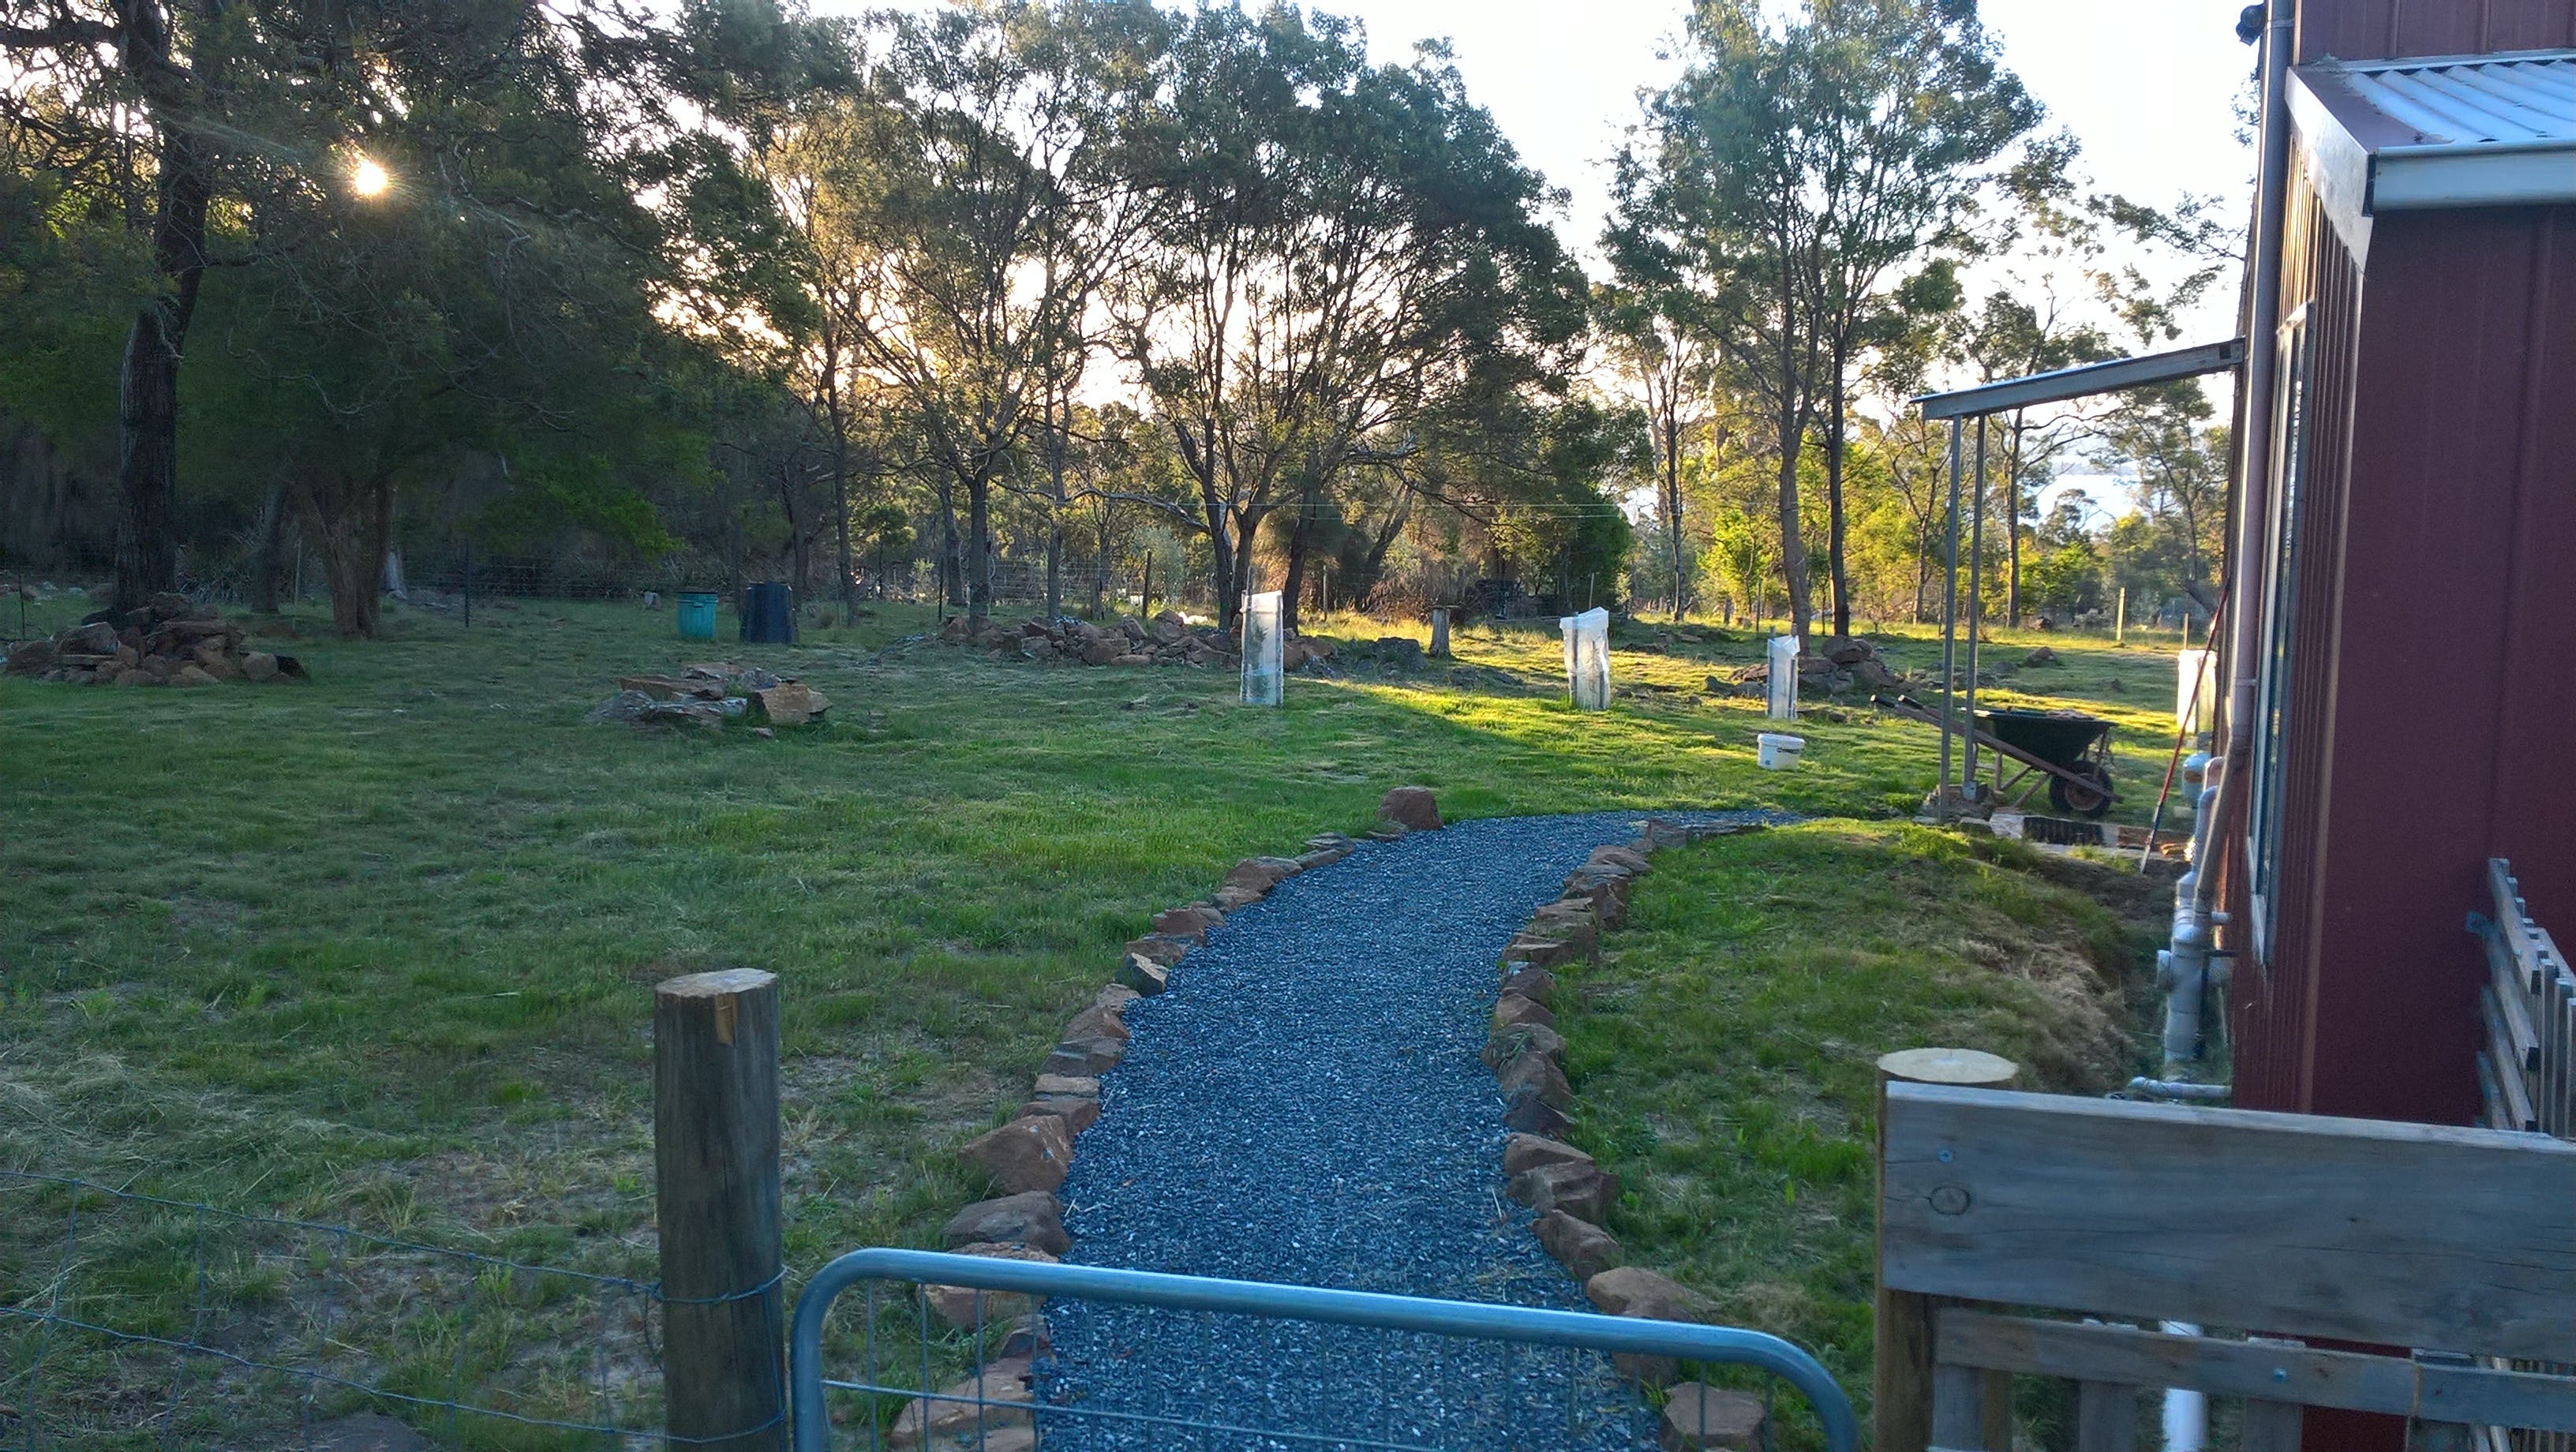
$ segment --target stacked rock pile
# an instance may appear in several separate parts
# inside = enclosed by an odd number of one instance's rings
[[[1850,637],[1833,637],[1814,644],[1798,657],[1799,688],[1802,694],[1841,695],[1855,690],[1868,691],[1901,690],[1913,682],[1890,669],[1870,642]],[[1764,662],[1707,678],[1710,693],[1760,697],[1766,694],[1770,667]]]
[[[989,620],[978,631],[963,617],[950,620],[940,633],[942,641],[985,649],[996,658],[1102,666],[1207,666],[1232,664],[1236,658],[1232,640],[1220,628],[1193,625],[1176,610],[1164,610],[1147,622],[1128,617],[1106,626],[1070,618],[1009,623]]]
[[[100,611],[80,625],[47,638],[18,643],[6,654],[6,672],[52,682],[128,686],[206,686],[228,681],[271,682],[302,678],[305,670],[295,657],[245,649],[241,628],[179,594],[163,592],[134,609]]]

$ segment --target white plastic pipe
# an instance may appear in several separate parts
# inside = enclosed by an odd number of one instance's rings
[[[2173,1388],[2165,1390],[2162,1408],[2163,1452],[2205,1452],[2208,1436],[2208,1404],[2206,1394],[2197,1390]],[[2198,1335],[2201,1328],[2193,1324],[2167,1321],[2160,1324],[2165,1333],[2177,1335]]]

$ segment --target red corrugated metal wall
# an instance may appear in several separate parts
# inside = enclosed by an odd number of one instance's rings
[[[2297,59],[2302,64],[2328,57],[2355,60],[2494,53],[2499,51],[2576,47],[2576,0],[2300,0]]]
[[[2461,922],[2480,901],[2478,873],[2488,855],[2511,857],[2541,918],[2576,925],[2576,214],[2572,207],[2383,214],[2373,223],[2355,331],[2346,330],[2333,233],[2309,205],[2299,210],[2311,231],[2288,296],[2310,300],[2317,369],[2287,752],[2290,836],[2283,857],[2279,944],[2270,965],[2245,964],[2232,994],[2239,1105],[2453,1124],[2474,1119],[2479,957]],[[2349,390],[2347,423],[2328,426],[2337,390]],[[2328,381],[2337,356],[2346,359],[2348,383]],[[2328,466],[2337,442],[2349,449],[2347,467]]]
[[[2283,316],[2304,305],[2312,371],[2306,435],[2310,445],[2301,507],[2297,637],[2291,655],[2295,683],[2286,694],[2284,820],[2292,825],[2281,855],[2277,941],[2270,963],[2250,962],[2231,982],[2236,1037],[2234,1102],[2243,1107],[2292,1110],[2306,1108],[2311,1016],[2314,1008],[2315,891],[2331,833],[2324,787],[2331,742],[2335,627],[2350,450],[2351,400],[2360,324],[2360,270],[2303,178],[2292,187],[2284,249]]]

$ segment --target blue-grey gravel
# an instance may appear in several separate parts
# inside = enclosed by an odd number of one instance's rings
[[[1174,972],[1168,992],[1130,1005],[1127,1056],[1102,1082],[1102,1118],[1082,1134],[1063,1195],[1076,1263],[1570,1309],[1588,1309],[1579,1286],[1540,1250],[1527,1211],[1501,1194],[1502,1098],[1481,1061],[1502,947],[1596,846],[1632,840],[1644,813],[1466,820],[1390,842],[1363,842],[1348,858],[1283,882],[1267,899],[1233,915]],[[1057,1301],[1046,1311],[1054,1349],[1036,1368],[1039,1436],[1048,1452],[1159,1448],[1435,1447],[1463,1452],[1651,1447],[1655,1428],[1643,1401],[1598,1355],[1387,1332]],[[1766,812],[1658,813],[1692,824],[1786,820]]]

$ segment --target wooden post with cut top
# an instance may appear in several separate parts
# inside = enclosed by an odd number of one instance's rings
[[[1434,607],[1430,614],[1430,641],[1428,653],[1433,658],[1444,658],[1450,655],[1449,631],[1450,611],[1445,607]]]
[[[1934,1365],[1933,1298],[1886,1288],[1883,1273],[1876,1277],[1872,1419],[1875,1452],[1924,1452],[1935,1443],[1932,1418]],[[1887,1086],[1895,1081],[1996,1089],[2013,1088],[2020,1072],[2015,1062],[1975,1050],[1923,1048],[1888,1053],[1877,1061],[1877,1162],[1880,1175],[1878,1216],[1883,1225]],[[1972,1406],[1982,1425],[1985,1447],[2010,1447],[2010,1376],[1985,1377]],[[1883,1272],[1884,1244],[1877,1246],[1879,1268]]]
[[[779,1006],[776,975],[747,968],[678,976],[656,986],[654,1009],[654,1115],[667,1429],[672,1438],[726,1452],[783,1452],[786,1447],[778,1074]]]

